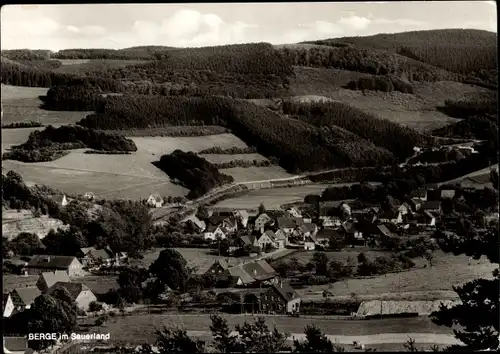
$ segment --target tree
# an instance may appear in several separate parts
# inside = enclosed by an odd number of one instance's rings
[[[68,334],[76,328],[77,324],[77,308],[76,304],[72,299],[68,291],[63,288],[57,288],[49,294],[44,294],[36,298],[32,306],[29,311],[28,330],[29,333],[64,333]],[[55,343],[55,341],[49,340],[40,340],[38,341],[30,341],[29,347],[36,350],[39,350],[47,348]]]
[[[464,343],[463,349],[472,350],[499,350],[499,300],[498,291],[500,283],[499,268],[493,271],[494,279],[476,279],[461,286],[452,287],[462,302],[449,308],[441,304],[440,310],[429,315],[434,323],[450,327],[454,325],[460,325],[463,330],[454,330],[455,337]],[[480,237],[474,233],[470,233],[460,236],[454,234],[442,236],[437,242],[443,251],[457,255],[462,254],[478,259],[483,255],[487,257],[491,263],[499,264],[500,241],[498,237],[498,225]],[[458,349],[455,345],[449,349]]]
[[[315,271],[317,275],[327,275],[328,271],[328,258],[325,253],[319,252],[315,252],[314,254],[311,262],[314,266]]]
[[[147,280],[148,275],[146,270],[135,267],[133,267],[120,272],[118,279],[118,283],[120,287],[120,294],[127,302],[132,303],[136,303],[140,301],[143,297],[142,283]]]
[[[428,261],[430,267],[432,267],[434,263],[434,256],[431,250],[426,250],[424,254],[423,253],[424,258]]]
[[[17,255],[25,255],[30,256],[34,254],[42,248],[44,247],[38,236],[35,234],[23,232],[21,233],[15,238],[10,242],[10,249]]]
[[[237,336],[232,335],[226,320],[218,315],[211,315],[211,322],[210,329],[212,333],[213,342],[212,347],[219,353],[228,353],[239,352],[240,350]]]
[[[263,203],[261,203],[258,208],[258,213],[259,215],[265,213],[266,213],[266,209]]]
[[[209,212],[206,206],[202,204],[202,205],[199,206],[197,210],[196,217],[200,219],[201,220],[205,220],[209,218]]]
[[[166,249],[160,252],[158,259],[153,262],[150,267],[150,273],[154,275],[172,290],[179,290],[183,292],[187,289],[187,284],[191,276],[191,270],[188,266],[187,262],[182,255],[177,250],[171,249]]]
[[[305,329],[304,334],[305,332],[306,337],[305,341],[294,340],[294,353],[327,353],[342,352],[346,350],[342,347],[331,342],[326,336],[317,326],[313,325],[308,325]]]
[[[367,258],[365,254],[361,252],[362,253],[359,253],[357,257],[358,263],[365,263],[367,260]]]
[[[187,335],[187,331],[183,329],[178,328],[170,329],[164,326],[163,330],[157,331],[158,337],[156,343],[161,354],[162,353],[203,353],[205,350],[205,342],[200,340],[192,339]]]
[[[246,322],[241,327],[239,324],[235,327],[240,336],[241,344],[243,348],[243,352],[252,353],[277,353],[288,349],[287,340],[288,334],[279,332],[275,326],[271,331],[267,325],[264,317],[259,317],[253,324]]]

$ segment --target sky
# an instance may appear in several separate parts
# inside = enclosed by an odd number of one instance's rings
[[[396,2],[282,3],[140,4],[84,4],[62,5],[7,5],[1,7],[1,49],[49,49],[54,51],[71,48],[104,48],[117,49],[143,45],[160,45],[182,47],[192,47],[257,42],[268,42],[274,44],[286,44],[309,40],[421,30],[451,28],[472,28],[497,32],[496,4],[492,1],[435,1],[429,2]]]

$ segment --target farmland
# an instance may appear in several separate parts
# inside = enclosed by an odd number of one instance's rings
[[[305,301],[323,300],[322,292],[327,289],[337,298],[349,298],[351,293],[361,296],[368,295],[373,299],[383,299],[388,296],[395,299],[400,292],[406,298],[413,292],[413,299],[425,300],[436,296],[435,292],[446,291],[446,294],[457,295],[451,291],[453,285],[458,285],[476,278],[491,278],[495,266],[483,257],[479,261],[472,260],[469,265],[468,256],[456,256],[438,251],[434,255],[435,263],[432,267],[422,267],[423,260],[415,259],[417,267],[408,271],[360,279],[352,279],[335,283],[331,286],[313,286],[305,290],[299,290]]]
[[[232,176],[236,182],[242,182],[275,179],[293,177],[293,175],[289,174],[282,168],[278,166],[260,167],[239,167],[224,169],[219,170],[224,174]]]

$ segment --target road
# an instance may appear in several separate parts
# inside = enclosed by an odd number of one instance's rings
[[[379,333],[381,334],[367,335],[361,335],[353,336],[343,335],[327,334],[326,337],[334,343],[345,344],[353,344],[354,341],[367,345],[380,344],[405,344],[410,338],[414,339],[416,344],[437,344],[446,345],[463,344],[452,335],[448,334],[424,333]],[[212,333],[208,331],[187,331],[188,336],[212,339]],[[305,333],[290,333],[288,340],[297,340],[302,341],[306,339]],[[237,335],[237,332],[232,331],[231,335]]]

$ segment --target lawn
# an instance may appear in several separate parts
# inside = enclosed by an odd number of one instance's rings
[[[307,325],[315,324],[328,334],[339,335],[371,335],[381,333],[421,333],[452,334],[451,330],[445,327],[436,326],[426,317],[374,320],[367,321],[323,319],[319,318],[291,318],[287,316],[267,316],[266,321],[269,326],[275,325],[281,332],[296,333],[302,333]],[[120,341],[132,343],[151,342],[156,341],[156,330],[164,326],[171,327],[180,326],[189,331],[208,331],[211,323],[209,315],[181,315],[177,314],[165,315],[152,314],[148,315],[135,315],[115,317],[99,329],[103,333],[110,333],[112,341]],[[233,329],[236,324],[242,324],[246,321],[253,322],[254,316],[224,315],[228,322],[229,327]]]
[[[371,91],[352,91],[341,88],[350,81],[367,75],[349,71],[320,68],[314,68],[294,67],[296,76],[291,83],[291,94],[297,96],[315,95],[324,96],[348,104],[376,115],[405,125],[421,131],[427,131],[439,128],[457,121],[440,112],[436,108],[444,105],[444,101],[448,99],[458,99],[472,93],[485,92],[489,90],[475,86],[453,82],[419,83],[414,83],[414,95],[397,92],[386,93]]]
[[[296,187],[271,189],[254,190],[243,196],[224,200],[216,204],[215,207],[240,209],[246,209],[257,208],[262,202],[265,207],[270,209],[279,207],[284,204],[294,202],[303,202],[304,197],[309,194],[320,194],[330,185],[324,184],[314,184],[312,185],[308,185]]]
[[[338,299],[349,298],[352,292],[366,300],[373,299],[398,299],[399,295],[408,300],[423,300],[439,298],[453,298],[457,296],[452,289],[452,285],[459,285],[476,278],[491,278],[495,266],[483,257],[479,261],[473,260],[469,264],[467,255],[456,256],[438,251],[435,254],[434,266],[424,268],[419,266],[426,262],[418,258],[414,260],[418,267],[408,271],[360,279],[352,279],[335,283],[331,285],[314,286],[298,291],[306,301],[321,301],[323,291],[327,289]]]
[[[392,252],[372,250],[368,250],[346,249],[346,250],[335,252],[337,251],[321,252],[325,253],[330,261],[334,260],[343,263],[347,261],[350,256],[353,261],[352,265],[358,266],[357,257],[360,252],[364,253],[368,259],[373,259],[379,256],[389,256]],[[285,257],[281,260],[288,261],[293,257],[303,264],[309,263],[312,259],[315,251],[301,251]]]
[[[6,274],[2,274],[3,284],[3,293],[8,293],[12,291],[16,288],[36,286],[38,280],[38,276],[34,275],[24,276],[25,275]]]
[[[283,168],[279,166],[259,167],[250,167],[239,167],[224,169],[219,170],[225,174],[232,176],[236,182],[258,181],[263,180],[275,179],[293,177],[294,175],[287,173]]]

